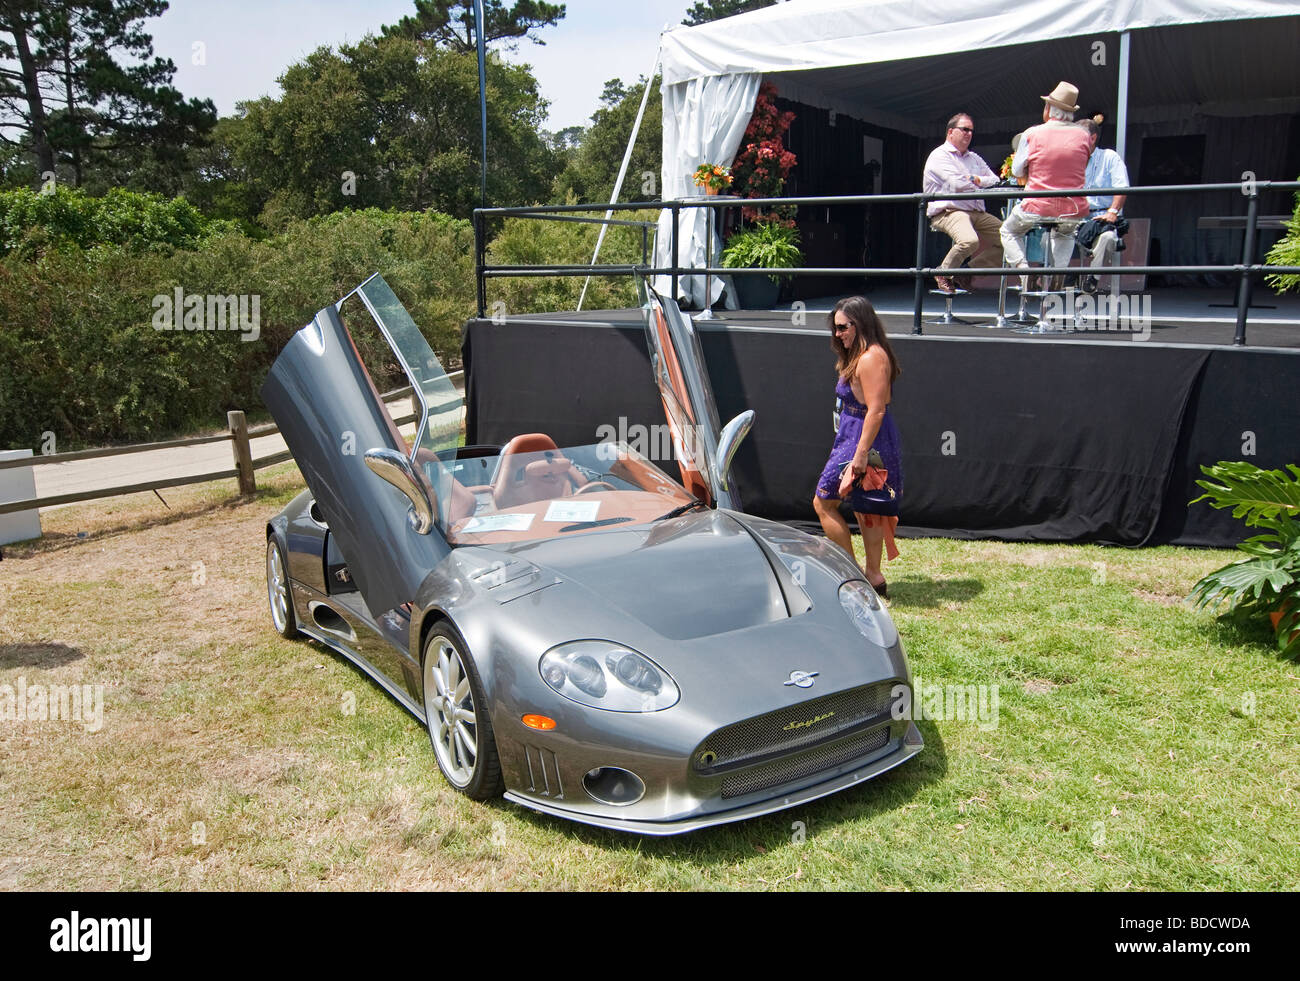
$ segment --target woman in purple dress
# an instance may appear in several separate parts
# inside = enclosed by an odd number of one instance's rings
[[[898,432],[889,409],[892,384],[901,372],[880,320],[867,298],[858,295],[840,300],[829,317],[838,376],[836,391],[836,435],[830,457],[818,483],[813,504],[827,537],[853,556],[850,528],[838,508],[843,500],[855,514],[864,542],[866,577],[880,595],[887,596],[886,580],[881,570],[882,547],[891,560],[898,555],[893,534],[902,497],[903,475]],[[879,455],[894,495],[866,493],[859,478],[870,477],[868,459],[873,448]]]

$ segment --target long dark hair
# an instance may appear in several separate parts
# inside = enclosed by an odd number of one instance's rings
[[[890,362],[890,381],[891,385],[902,372],[887,336],[883,325],[868,298],[859,295],[844,298],[838,302],[828,317],[828,324],[831,331],[831,348],[837,358],[836,369],[842,380],[850,380],[855,372],[860,357],[872,346],[879,345],[885,352]],[[852,348],[845,347],[834,330],[836,313],[843,313],[856,327],[856,339]]]

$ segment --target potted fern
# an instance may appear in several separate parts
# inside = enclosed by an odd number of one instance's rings
[[[1245,540],[1236,547],[1245,555],[1199,580],[1188,598],[1198,609],[1227,603],[1229,613],[1242,618],[1268,613],[1272,621],[1279,649],[1287,656],[1300,656],[1300,466],[1287,465],[1290,475],[1281,470],[1263,470],[1246,462],[1222,462],[1201,468],[1208,479],[1196,483],[1207,492],[1190,503],[1204,500],[1217,509],[1232,508],[1233,517],[1244,519],[1246,526],[1265,529],[1265,533]]]
[[[1296,266],[1300,264],[1300,193],[1296,193],[1294,213],[1286,226],[1286,233],[1270,250],[1266,258],[1266,265]],[[1290,274],[1273,274],[1266,278],[1268,285],[1279,292],[1300,288],[1300,275]]]
[[[802,264],[803,257],[799,244],[799,233],[796,227],[769,220],[759,222],[731,235],[721,255],[721,264],[726,268],[793,268]],[[779,296],[782,277],[770,274],[766,276],[742,276],[735,279],[738,301],[744,309],[768,309],[776,303]]]

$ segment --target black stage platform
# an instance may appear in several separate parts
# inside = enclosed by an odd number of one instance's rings
[[[1229,546],[1244,537],[1241,523],[1202,504],[1189,509],[1201,463],[1243,459],[1271,469],[1300,461],[1300,305],[1288,297],[1260,299],[1279,309],[1252,312],[1247,347],[1231,347],[1233,310],[1163,317],[1164,309],[1203,303],[1205,298],[1174,290],[1163,307],[1158,296],[1147,339],[1107,330],[1028,336],[976,326],[927,327],[921,337],[889,297],[873,295],[904,372],[895,387],[893,410],[903,441],[905,482],[900,533],[1021,540]],[[470,320],[464,333],[469,442],[502,442],[519,432],[548,432],[561,446],[591,443],[612,431],[644,442],[648,455],[662,461],[662,411],[652,381],[639,309],[511,316],[501,322]],[[723,421],[746,408],[756,409],[756,425],[736,458],[736,478],[746,510],[781,520],[812,521],[811,494],[831,446],[834,375],[825,315],[831,303],[809,302],[804,309],[720,312],[696,322]],[[953,304],[957,314],[994,302],[992,295],[976,293]],[[926,317],[936,313],[928,296]]]

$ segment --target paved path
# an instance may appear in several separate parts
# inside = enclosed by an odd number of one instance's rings
[[[228,470],[235,467],[231,442],[221,441],[195,446],[169,448],[111,457],[42,464],[40,456],[34,457],[34,475],[37,497],[46,498],[86,491]],[[271,456],[286,449],[283,438],[278,433],[249,440],[254,461]],[[411,413],[411,403],[407,396],[388,403],[394,419]],[[413,436],[416,426],[412,423],[401,427],[402,435]],[[463,375],[458,373],[456,383],[459,391],[464,392]],[[66,504],[40,510],[45,511],[77,505]]]

